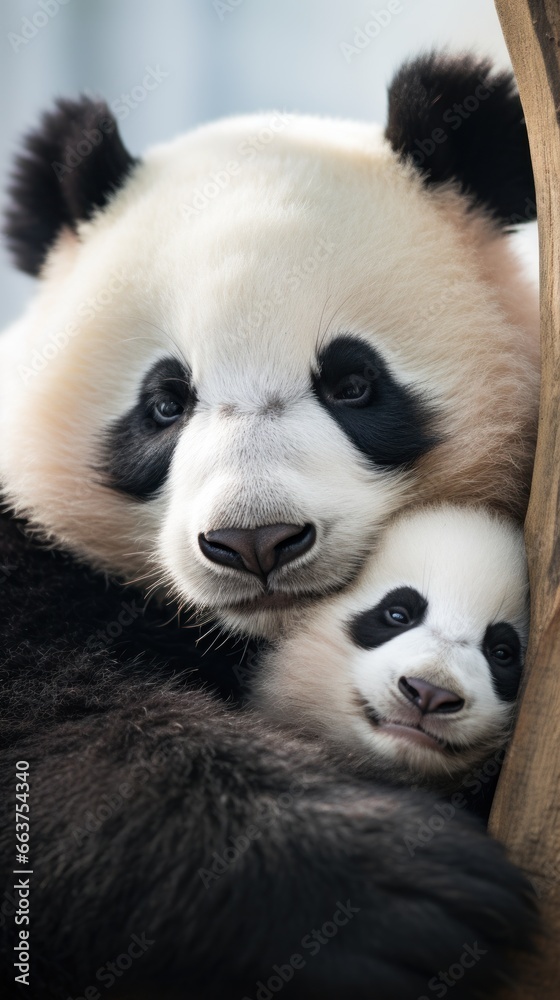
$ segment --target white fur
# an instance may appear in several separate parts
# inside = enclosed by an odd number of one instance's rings
[[[263,593],[258,579],[205,561],[197,543],[198,533],[222,526],[252,526],[275,521],[317,525],[318,543],[305,557],[274,572],[269,586],[297,600],[338,589],[357,572],[386,518],[413,500],[462,499],[487,502],[522,514],[530,476],[538,396],[537,311],[505,238],[450,187],[428,191],[413,170],[400,164],[377,128],[364,124],[300,117],[275,125],[274,139],[253,149],[246,141],[270,125],[270,115],[220,121],[151,151],[110,205],[75,236],[65,231],[49,256],[37,295],[22,319],[0,337],[0,480],[10,501],[41,529],[98,567],[169,588],[174,595],[220,612],[230,625],[259,632],[274,631],[280,613],[236,606]],[[317,347],[341,332],[358,334],[377,347],[398,379],[421,390],[439,410],[442,442],[410,472],[379,471],[369,466],[309,391],[309,378]],[[142,505],[103,486],[95,470],[105,429],[133,405],[144,373],[157,358],[172,353],[191,366],[200,402],[179,443],[165,489],[158,498]],[[219,194],[196,214],[191,211],[197,190],[233,161],[240,165]]]
[[[388,527],[359,580],[342,594],[318,603],[304,615],[302,622],[266,657],[255,674],[253,700],[263,712],[282,723],[319,733],[355,754],[379,773],[383,768],[397,778],[438,780],[464,773],[504,744],[511,725],[515,703],[502,701],[493,686],[490,669],[481,648],[488,624],[506,621],[516,629],[525,647],[528,624],[527,574],[522,532],[508,519],[479,510],[444,506],[403,515]],[[374,607],[387,593],[400,586],[414,587],[429,603],[423,624],[401,633],[377,648],[364,650],[353,643],[347,627],[356,614]],[[422,714],[400,691],[397,683],[402,676],[422,679],[465,699],[464,707],[455,714]],[[453,754],[412,743],[406,735],[390,734],[367,718],[366,705],[384,720],[418,726],[430,735],[462,749]]]

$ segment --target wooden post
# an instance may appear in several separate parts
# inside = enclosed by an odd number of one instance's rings
[[[560,0],[495,0],[518,84],[527,124],[536,183],[539,229],[541,300],[542,387],[537,453],[526,530],[531,586],[531,637],[520,713],[514,739],[500,779],[491,817],[491,830],[507,847],[509,856],[532,877],[543,912],[545,929],[540,956],[527,964],[518,997],[528,1000],[557,1000],[560,996],[560,67]]]

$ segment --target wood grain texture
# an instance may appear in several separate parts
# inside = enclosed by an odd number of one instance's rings
[[[559,507],[560,487],[560,0],[496,0],[496,6],[516,75],[528,129],[536,183],[539,226],[541,301],[542,384],[537,453],[526,529],[531,585],[531,637],[520,713],[514,739],[501,776],[491,818],[491,831],[506,844],[511,858],[528,872],[534,883],[542,907],[546,930],[539,957],[525,967],[522,986],[514,996],[529,1000],[559,1000],[560,994],[560,511]]]

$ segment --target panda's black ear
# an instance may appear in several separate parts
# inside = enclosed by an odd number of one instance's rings
[[[536,214],[534,181],[527,132],[520,100],[512,74],[507,71],[494,72],[490,63],[470,56],[455,57],[439,54],[428,54],[405,64],[396,74],[389,88],[389,106],[386,136],[396,153],[414,163],[429,185],[454,180],[474,202],[485,207],[504,227],[534,219]]]
[[[83,97],[75,101],[60,99],[54,109],[45,113],[38,128],[26,137],[22,153],[17,158],[9,191],[10,199],[4,230],[10,248],[17,264],[22,270],[34,275],[39,272],[48,250],[63,226],[75,228],[78,221],[88,219],[97,208],[103,207],[113,192],[121,185],[136,162],[123,146],[114,117],[104,102]]]

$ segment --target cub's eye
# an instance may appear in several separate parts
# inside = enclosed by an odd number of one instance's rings
[[[328,394],[334,403],[354,407],[366,406],[371,402],[372,396],[372,386],[370,381],[366,377],[355,374],[351,374],[342,379],[338,383]]]
[[[508,645],[503,643],[491,649],[490,654],[491,658],[502,667],[509,666],[513,663],[515,656],[513,649]]]
[[[161,426],[166,426],[172,424],[181,416],[184,411],[184,407],[178,402],[170,397],[162,399],[155,403],[152,412],[153,419]]]
[[[384,614],[385,621],[392,626],[405,626],[410,625],[413,619],[409,611],[403,606],[393,606],[385,609]]]
[[[496,622],[489,625],[486,630],[481,647],[482,652],[490,668],[493,685],[499,697],[505,701],[514,701],[517,695],[523,662],[523,653],[520,637],[515,628],[507,622]]]
[[[353,643],[363,649],[374,649],[398,637],[399,632],[407,632],[421,626],[425,619],[428,608],[428,600],[411,586],[400,586],[386,593],[375,606],[359,613],[349,622],[348,630]]]

